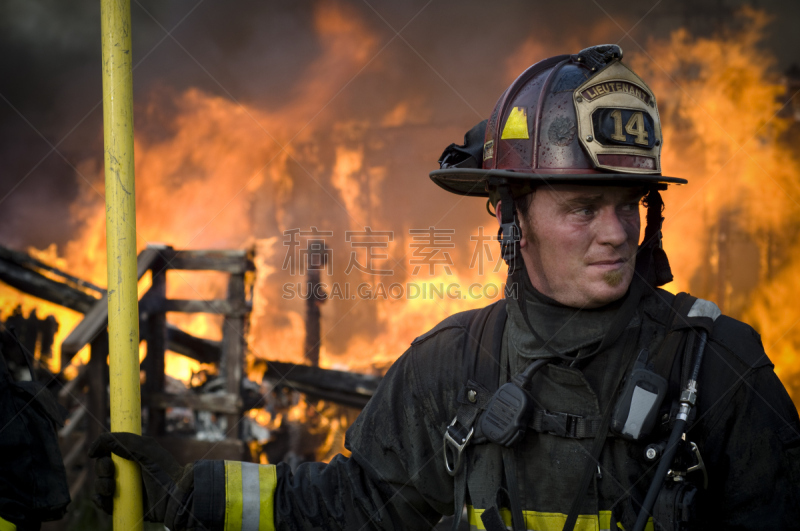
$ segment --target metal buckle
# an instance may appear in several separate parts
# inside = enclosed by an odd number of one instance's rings
[[[698,462],[694,465],[688,468],[686,472],[687,474],[698,470],[702,470],[704,478],[703,488],[707,490],[708,486],[708,475],[707,470],[701,455],[698,447],[695,443],[690,441],[690,446]]]
[[[470,427],[470,429],[466,436],[462,439],[460,443],[455,439],[453,435],[458,437],[458,433],[451,434],[451,427],[455,433],[456,431],[454,427],[457,422],[458,417],[456,416],[449,425],[444,435],[444,448],[443,446],[445,466],[449,475],[454,476],[458,473],[462,463],[462,456],[464,448],[466,447],[474,433],[474,427]],[[451,466],[448,452],[448,444],[456,455],[455,464]]]

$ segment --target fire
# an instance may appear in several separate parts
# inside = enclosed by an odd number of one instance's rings
[[[412,340],[452,313],[484,305],[500,298],[504,269],[492,271],[499,258],[496,242],[484,274],[468,266],[479,226],[492,235],[496,226],[475,199],[475,217],[454,226],[451,273],[411,275],[409,229],[427,227],[437,216],[397,203],[389,191],[391,183],[408,178],[403,169],[385,161],[394,148],[380,141],[383,131],[408,125],[426,125],[431,119],[424,100],[394,101],[370,118],[337,115],[334,104],[342,89],[372,62],[380,41],[367,21],[340,4],[318,4],[314,20],[322,52],[300,76],[293,97],[276,108],[207,93],[195,88],[177,94],[164,88],[148,95],[137,109],[136,152],[138,247],[161,241],[182,249],[254,247],[256,270],[246,369],[250,378],[260,383],[265,360],[303,362],[305,300],[283,297],[282,285],[306,280],[284,268],[287,251],[285,232],[294,228],[330,230],[335,270],[322,275],[326,284],[398,284],[425,294],[439,286],[458,285],[458,296],[374,297],[370,300],[330,299],[322,305],[321,366],[380,373],[406,349]],[[628,61],[657,94],[664,127],[663,174],[687,177],[692,184],[666,193],[664,240],[677,280],[668,287],[719,301],[726,312],[756,324],[784,382],[797,382],[800,311],[792,300],[800,273],[800,255],[796,243],[782,240],[800,225],[798,162],[783,139],[789,123],[779,114],[783,87],[773,76],[774,61],[757,47],[766,21],[763,14],[746,10],[744,30],[715,38],[694,38],[681,29],[668,40],[649,42],[644,52],[628,50]],[[104,286],[105,258],[102,163],[101,156],[78,165],[81,190],[72,215],[83,223],[80,233],[58,253],[54,247],[42,251],[41,259]],[[386,277],[357,272],[342,273],[352,257],[344,232],[367,228],[394,232],[374,266],[394,271]],[[210,299],[225,297],[226,276],[172,270],[168,275],[169,297]],[[722,240],[735,233],[747,239],[761,255],[754,283],[745,290],[723,279],[733,257]],[[82,316],[26,297],[0,285],[4,315],[20,302],[26,310],[37,307],[40,316],[54,314],[60,322],[56,348]],[[168,315],[170,322],[196,335],[220,341],[222,320],[211,315]],[[516,75],[535,58],[548,55],[553,46],[527,39],[505,66]],[[200,365],[175,354],[167,355],[167,373],[187,383]],[[256,418],[261,423],[280,428],[281,422],[307,420],[308,409],[303,401],[284,416]],[[326,420],[332,433],[340,433],[347,422],[334,416]],[[593,30],[597,42],[616,29],[604,23]],[[497,287],[497,294],[467,292],[472,284]],[[769,254],[774,241],[783,241],[781,257]],[[363,262],[366,253],[357,249],[355,257]],[[419,186],[432,186],[423,175]],[[578,50],[585,42],[568,44]],[[331,438],[330,449],[340,444]]]
[[[664,127],[665,149],[661,160],[666,174],[684,176],[690,180],[691,186],[671,190],[664,196],[668,203],[665,244],[675,266],[677,280],[675,290],[688,290],[692,276],[709,253],[702,252],[708,245],[708,232],[726,211],[735,214],[738,228],[757,238],[795,222],[799,211],[791,194],[797,194],[797,162],[788,147],[780,140],[789,123],[779,115],[784,88],[771,73],[775,61],[757,48],[767,18],[758,12],[746,11],[744,15],[751,22],[748,31],[715,39],[692,39],[686,31],[676,31],[669,42],[650,45],[651,61],[642,56],[635,64],[659,98]],[[668,237],[672,232],[680,237]]]
[[[768,18],[761,12],[745,9],[740,15],[745,29],[713,39],[693,39],[684,29],[674,33],[669,41],[649,43],[647,56],[638,56],[633,65],[659,97],[659,107],[664,125],[664,150],[662,158],[663,173],[689,178],[690,186],[673,188],[664,195],[667,206],[663,240],[677,280],[669,287],[672,291],[688,291],[719,303],[724,312],[753,324],[760,331],[765,348],[796,403],[800,401],[800,364],[796,353],[800,350],[800,309],[794,300],[800,268],[800,253],[796,236],[800,221],[800,164],[786,136],[791,120],[782,113],[786,88],[774,74],[774,59],[758,47]]]
[[[468,309],[481,307],[502,297],[502,292],[505,281],[504,274],[496,273],[481,275],[464,267],[464,273],[457,269],[450,275],[443,274],[427,278],[415,277],[413,282],[408,283],[406,293],[410,298],[391,298],[391,288],[385,297],[373,294],[379,302],[377,317],[382,327],[376,335],[356,335],[350,342],[346,356],[321,356],[320,366],[334,368],[347,368],[361,372],[372,372],[376,366],[385,369],[406,350],[413,338],[420,335],[448,316]],[[342,367],[340,358],[348,360],[348,366]],[[494,257],[499,259],[499,253],[495,252]],[[365,351],[370,356],[362,356]],[[493,262],[488,269],[495,267]]]

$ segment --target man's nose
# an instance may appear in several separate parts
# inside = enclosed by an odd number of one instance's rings
[[[597,241],[602,245],[610,245],[615,248],[620,246],[628,241],[627,233],[616,209],[609,207],[607,208],[602,208],[597,219]]]

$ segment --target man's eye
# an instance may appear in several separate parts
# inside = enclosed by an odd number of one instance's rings
[[[621,209],[624,211],[634,211],[638,210],[639,203],[637,202],[633,202],[622,205]]]
[[[594,210],[592,208],[586,207],[584,208],[579,208],[574,211],[577,214],[581,216],[590,216],[594,214]]]

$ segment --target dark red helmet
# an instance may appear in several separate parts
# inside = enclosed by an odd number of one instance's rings
[[[685,179],[661,176],[660,155],[662,144],[661,128],[655,97],[645,83],[621,61],[622,51],[616,44],[588,48],[577,54],[552,57],[530,67],[518,77],[499,99],[490,118],[468,133],[463,146],[450,145],[440,160],[441,169],[431,172],[430,177],[442,188],[461,195],[489,196],[496,183],[504,182],[516,187],[552,182],[591,183],[615,185],[654,184],[663,189],[668,184],[687,184]]]

